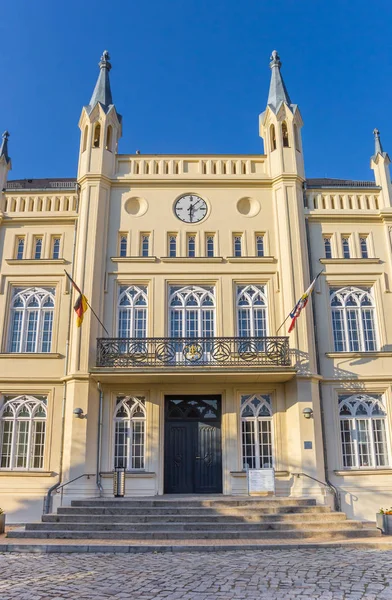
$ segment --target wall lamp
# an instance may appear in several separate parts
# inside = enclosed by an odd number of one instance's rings
[[[313,409],[309,407],[305,407],[302,412],[305,418],[308,419],[312,418],[313,414]]]
[[[83,419],[81,418],[86,418],[86,415],[84,415],[83,410],[82,408],[76,408],[73,410],[73,414],[74,414],[76,418]]]

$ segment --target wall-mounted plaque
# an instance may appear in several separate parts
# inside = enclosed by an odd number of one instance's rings
[[[275,493],[275,480],[274,469],[263,468],[265,469],[250,469],[247,471],[248,475],[248,490],[249,494]]]

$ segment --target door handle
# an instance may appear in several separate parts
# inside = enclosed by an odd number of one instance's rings
[[[200,459],[201,457],[200,456],[196,456],[195,459]]]

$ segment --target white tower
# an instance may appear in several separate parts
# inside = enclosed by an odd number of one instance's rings
[[[83,107],[79,123],[79,127],[81,131],[81,138],[78,171],[78,179],[87,174],[98,174],[110,177],[114,175],[115,167],[115,156],[117,152],[118,142],[122,132],[121,123],[123,118],[117,112],[113,103],[109,75],[111,66],[109,53],[105,49],[99,63],[100,71],[89,105]]]
[[[8,171],[12,169],[11,160],[8,154],[8,144],[9,132],[5,131],[2,136],[2,143],[0,149],[0,193],[5,189],[8,175]]]
[[[283,174],[297,174],[304,179],[304,166],[301,135],[300,131],[303,125],[301,114],[297,105],[292,104],[280,71],[281,63],[278,53],[275,49],[272,53],[270,65],[271,71],[271,80],[266,110],[259,116],[259,127],[260,135],[264,141],[264,151],[268,158],[268,165],[269,175],[273,177]]]
[[[392,190],[389,166],[391,161],[387,153],[383,151],[383,149],[380,138],[380,133],[378,129],[374,129],[373,133],[375,140],[375,152],[371,159],[370,167],[374,172],[376,184],[382,188],[381,195],[383,207],[392,207]]]

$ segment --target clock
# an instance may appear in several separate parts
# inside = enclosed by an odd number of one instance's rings
[[[184,222],[189,223],[197,223],[204,219],[207,213],[207,203],[201,197],[191,194],[187,194],[180,197],[175,203],[174,210],[177,217]]]

